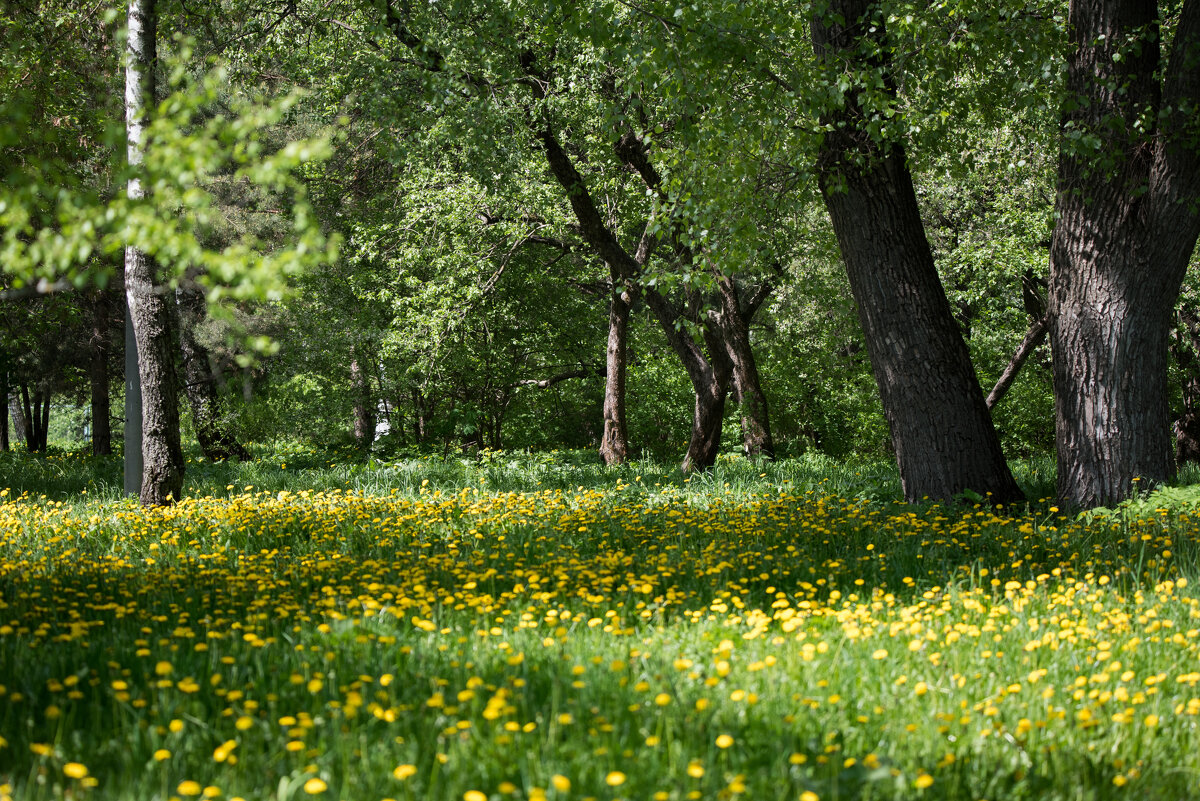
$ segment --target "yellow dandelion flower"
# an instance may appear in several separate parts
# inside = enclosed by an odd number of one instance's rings
[[[464,793],[463,797],[463,801],[487,801],[487,796],[483,793],[477,790],[471,790]]]
[[[819,801],[819,797],[817,793],[810,791],[804,791],[800,796],[800,801]]]
[[[551,784],[558,792],[566,792],[570,790],[571,786],[571,782],[567,777],[560,774],[556,774],[551,777]]]
[[[716,737],[715,743],[718,748],[725,749],[729,748],[733,744],[734,740],[729,734],[723,734]]]
[[[191,780],[183,780],[177,787],[177,791],[180,795],[187,796],[197,796],[201,794],[203,788],[198,782]]]
[[[327,784],[321,779],[317,777],[312,777],[306,781],[303,787],[304,792],[310,795],[314,795],[324,792],[327,788]]]
[[[392,775],[397,779],[402,781],[411,777],[417,773],[417,770],[415,766],[411,764],[400,764],[393,770]]]
[[[626,783],[627,777],[623,772],[617,771],[612,771],[605,776],[605,781],[609,786],[616,787]]]
[[[88,770],[86,766],[80,763],[75,762],[71,762],[64,765],[62,771],[67,777],[75,779],[82,779],[88,775]]]
[[[934,782],[933,777],[927,773],[921,773],[916,779],[914,783],[915,787],[919,789],[925,789],[931,786]]]

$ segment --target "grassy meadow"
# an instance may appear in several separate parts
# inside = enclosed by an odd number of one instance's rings
[[[1200,797],[1200,517],[1188,486],[1161,490],[1121,509],[1082,516],[1040,501],[1007,509],[968,499],[956,506],[902,506],[891,466],[805,458],[758,466],[726,457],[713,472],[686,480],[670,466],[636,463],[605,471],[587,454],[485,454],[478,460],[429,458],[362,464],[303,449],[282,449],[240,466],[190,461],[185,500],[172,509],[147,511],[120,497],[118,463],[61,453],[39,458],[0,453],[0,799],[295,799],[496,801],[550,799],[787,799],[1187,799]],[[1052,464],[1024,464],[1019,478],[1033,499],[1052,493]]]

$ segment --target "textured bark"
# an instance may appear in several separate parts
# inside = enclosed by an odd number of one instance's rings
[[[125,253],[125,290],[135,338],[141,399],[142,472],[139,499],[144,506],[160,506],[175,502],[181,497],[184,467],[180,438],[176,375],[174,366],[173,313],[166,290],[158,280],[156,264],[145,252],[128,246]],[[132,169],[140,167],[144,157],[146,116],[153,105],[156,55],[156,13],[154,0],[131,0],[129,5],[126,75],[127,158]],[[146,195],[138,177],[129,181],[126,194],[136,202]]]
[[[1048,331],[1048,319],[1043,316],[1033,322],[1004,370],[986,399],[986,406],[990,410],[1006,395],[1029,357],[1046,338]]]
[[[1068,59],[1067,102],[1062,119],[1064,147],[1060,155],[1055,229],[1051,245],[1050,328],[1055,390],[1058,493],[1063,502],[1079,507],[1116,504],[1130,495],[1140,477],[1143,487],[1174,477],[1167,389],[1168,342],[1172,310],[1200,230],[1200,161],[1196,147],[1196,107],[1200,102],[1200,4],[1189,0],[1183,5],[1163,83],[1158,78],[1161,65],[1156,4],[1129,0],[1075,0],[1070,9],[1071,52]],[[1091,143],[1084,152],[1072,145],[1082,133]]]
[[[631,312],[631,297],[622,275],[614,268],[611,275],[613,284],[609,312],[608,338],[606,356],[606,379],[603,406],[603,433],[599,451],[601,458],[606,465],[616,465],[625,462],[629,455],[626,411],[625,404],[629,321]]]
[[[994,502],[1010,502],[1023,497],[1007,466],[966,347],[934,266],[903,149],[897,144],[871,138],[859,96],[851,90],[843,107],[830,112],[824,121],[830,128],[821,146],[817,167],[821,189],[841,248],[888,425],[906,499],[911,502],[927,498],[946,501],[963,492],[989,493]],[[848,62],[852,68],[887,74],[886,47],[862,50],[864,42],[884,39],[883,19],[867,19],[877,9],[867,0],[833,0],[829,16],[814,19],[812,36],[817,57],[835,69]]]
[[[100,291],[94,297],[92,307],[93,318],[92,331],[89,340],[89,364],[90,404],[92,423],[92,452],[94,456],[111,455],[112,448],[109,360],[111,352],[111,327],[109,323],[109,299],[106,292]]]
[[[199,289],[179,287],[175,294],[180,321],[179,336],[183,367],[185,392],[191,412],[198,443],[206,459],[213,461],[225,461],[230,459],[249,460],[250,454],[230,429],[227,409],[218,386],[219,377],[214,369],[212,354],[196,339],[195,330],[206,318],[206,299]]]
[[[354,359],[350,364],[352,394],[354,399],[353,418],[353,434],[357,447],[364,451],[370,448],[374,441],[376,428],[376,411],[374,399],[371,395],[369,381],[358,360]]]

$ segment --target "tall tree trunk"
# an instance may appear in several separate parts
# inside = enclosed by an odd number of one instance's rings
[[[135,338],[141,394],[142,472],[139,500],[145,507],[171,504],[181,498],[184,468],[180,436],[172,328],[172,311],[164,288],[158,280],[156,263],[146,253],[130,245],[125,251],[125,289]],[[131,168],[138,171],[144,159],[145,129],[148,114],[154,103],[156,54],[156,17],[155,0],[130,0],[128,22],[126,91],[127,156]],[[130,180],[127,190],[128,197],[135,202],[146,196],[140,178],[135,174]]]
[[[353,414],[353,434],[357,447],[364,451],[368,450],[374,441],[376,426],[376,413],[374,399],[370,391],[369,381],[357,358],[352,360],[350,367],[352,392],[354,401]]]
[[[179,336],[183,365],[185,393],[189,403],[198,443],[206,459],[210,461],[225,461],[230,459],[249,460],[250,454],[231,430],[226,405],[219,391],[218,380],[209,351],[196,340],[195,328],[204,321],[207,312],[205,296],[198,289],[181,287],[175,293],[180,322]]]
[[[599,453],[605,465],[617,465],[627,461],[629,453],[625,399],[628,347],[628,331],[632,304],[627,279],[618,269],[610,267],[612,290],[610,301],[608,336],[606,359],[606,379],[603,406],[604,427]]]
[[[1023,497],[1006,464],[963,338],[950,308],[932,258],[903,149],[897,143],[873,139],[861,101],[865,90],[858,86],[846,93],[844,106],[828,112],[824,121],[829,126],[818,156],[819,181],[845,263],[889,429],[906,500],[913,502],[927,498],[945,501],[967,490],[990,494],[992,502],[1010,502]],[[863,37],[884,38],[883,19],[867,19],[879,12],[876,4],[865,0],[832,0],[828,16],[814,18],[812,36],[816,55],[831,69],[867,70],[871,74],[888,73],[884,55],[864,56]]]
[[[48,433],[50,410],[50,402],[52,395],[51,390],[47,387],[41,387],[38,392],[41,404],[40,411],[40,416],[37,427],[37,431],[39,450],[45,452],[48,447]]]
[[[91,443],[93,456],[104,456],[112,453],[109,360],[111,349],[111,327],[109,321],[109,301],[107,292],[100,290],[94,297],[92,310],[93,316],[92,334],[89,340],[89,374],[92,427]]]
[[[1151,485],[1174,477],[1167,389],[1168,342],[1173,308],[1200,230],[1200,154],[1197,150],[1195,110],[1200,101],[1200,1],[1187,0],[1182,9],[1164,81],[1160,83],[1161,56],[1157,5],[1139,0],[1073,0],[1068,24],[1073,49],[1068,58],[1067,88],[1050,270],[1050,333],[1054,374],[1059,497],[1078,507],[1116,504],[1130,495],[1139,477]]]

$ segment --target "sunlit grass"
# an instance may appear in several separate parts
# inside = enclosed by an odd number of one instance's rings
[[[689,481],[669,467],[644,463],[609,472],[576,455],[489,454],[482,462],[430,459],[356,466],[298,449],[240,466],[191,464],[188,498],[171,510],[145,511],[117,497],[112,467],[60,454],[53,486],[54,460],[8,462],[43,474],[0,499],[0,793],[10,798],[479,799],[1191,798],[1200,786],[1200,604],[1196,571],[1200,538],[1186,501],[1079,519],[1043,502],[1007,511],[988,506],[913,508],[896,503],[886,467],[801,461],[762,466],[735,459]]]

